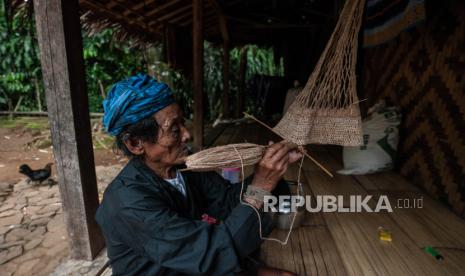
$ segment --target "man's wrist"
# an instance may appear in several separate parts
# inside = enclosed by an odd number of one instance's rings
[[[263,205],[263,201],[260,201],[255,199],[251,197],[249,197],[246,195],[244,195],[243,198],[243,200],[257,209],[261,209]]]
[[[246,191],[243,196],[244,200],[251,204],[259,209],[263,206],[263,204],[265,196],[268,196],[272,194],[268,191],[254,185],[249,185]]]

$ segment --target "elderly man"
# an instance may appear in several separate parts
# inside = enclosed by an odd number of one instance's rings
[[[250,206],[241,204],[239,198],[261,210],[264,196],[274,189],[289,165],[301,157],[300,153],[294,152],[283,142],[270,145],[256,168],[254,175],[246,181],[246,192],[240,196],[240,185],[232,185],[214,172],[179,172],[188,152],[186,143],[192,138],[185,126],[180,107],[176,104],[168,86],[145,75],[139,74],[115,84],[104,102],[105,115],[103,121],[108,132],[116,137],[116,144],[131,160],[106,189],[102,203],[97,212],[96,219],[104,234],[114,275],[229,275],[250,273],[251,269],[247,259],[260,245],[258,216]],[[277,269],[258,267],[253,274],[261,275],[294,275]],[[263,221],[263,232],[268,234],[271,230],[269,222],[260,210]]]

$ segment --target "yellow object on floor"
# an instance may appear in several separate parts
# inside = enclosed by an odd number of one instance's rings
[[[379,227],[378,230],[379,239],[382,241],[392,242],[392,239],[391,232],[387,230],[382,227]]]

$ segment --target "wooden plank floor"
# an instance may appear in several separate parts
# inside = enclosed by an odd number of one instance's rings
[[[347,201],[350,195],[372,195],[375,199],[382,195],[387,195],[394,210],[391,214],[387,212],[375,213],[307,213],[303,225],[292,232],[289,242],[285,246],[269,241],[264,242],[262,249],[262,258],[268,265],[287,269],[302,275],[465,275],[465,221],[454,214],[445,206],[432,199],[420,190],[395,173],[386,173],[355,177],[335,174],[334,178],[330,178],[308,160],[304,163],[302,180],[307,195],[343,195]],[[278,141],[276,137],[256,124],[243,124],[238,126],[232,125],[225,129],[213,145],[231,143],[250,142],[264,144],[270,139]],[[342,166],[332,147],[309,147],[310,153],[334,173]],[[423,208],[419,209],[394,208],[398,199],[414,199],[423,198]],[[377,231],[380,226],[391,231],[393,242],[383,242],[379,240]],[[445,257],[440,262],[423,251],[425,246],[433,246]],[[285,179],[295,181],[297,177],[297,167],[293,166],[286,175]],[[275,230],[271,236],[284,240],[287,232],[282,230]]]

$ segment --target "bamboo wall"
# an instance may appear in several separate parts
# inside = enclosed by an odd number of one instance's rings
[[[401,107],[403,118],[401,133],[400,156],[398,161],[399,171],[415,184],[424,188],[428,193],[450,205],[460,216],[465,217],[465,4],[461,1],[436,1],[440,4],[435,4],[430,1],[426,4],[427,12],[427,21],[419,27],[404,33],[394,40],[386,44],[365,50],[363,57],[362,91],[360,97],[369,99],[365,106],[371,105],[382,97]]]

